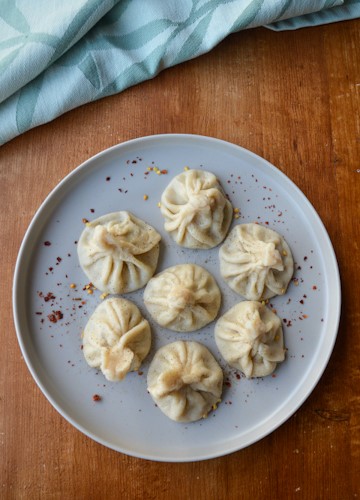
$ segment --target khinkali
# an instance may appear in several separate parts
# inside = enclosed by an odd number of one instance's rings
[[[194,264],[180,264],[166,269],[152,278],[148,283],[144,292],[144,303],[154,320],[163,327],[179,332],[190,332],[201,328],[216,318],[221,302],[221,293],[212,275],[206,269]]]
[[[121,298],[110,298],[99,304],[89,319],[83,334],[83,353],[88,364],[92,367],[100,369],[106,378],[110,381],[118,381],[123,379],[128,372],[138,370],[143,360],[149,352],[151,345],[151,331],[148,321],[144,319],[136,305],[131,301]]]
[[[244,301],[237,304],[219,318],[215,326],[215,340],[221,354],[229,365],[243,372],[247,378],[256,377],[262,377],[271,374],[275,369],[278,363],[284,361],[285,353],[283,342],[283,333],[281,320],[278,316],[262,303],[255,301]]]
[[[232,229],[219,251],[221,275],[231,288],[236,292],[249,300],[258,300],[267,299],[277,295],[284,295],[293,274],[293,260],[290,248],[282,236],[276,232],[255,223],[237,225]]]
[[[220,400],[223,383],[223,373],[218,363],[208,349],[202,344],[195,342],[176,341],[161,348],[157,351],[150,365],[147,379],[149,392],[155,402],[162,412],[171,419],[180,422],[190,422],[206,417],[208,413]]]
[[[159,253],[159,242],[161,237],[155,229],[130,213],[125,211],[121,211],[102,216],[88,223],[82,233],[78,243],[78,255],[81,267],[91,282],[101,291],[113,294],[127,293],[138,289],[144,286],[154,273],[157,265]]]
[[[200,170],[188,170],[176,176],[169,184],[164,191],[161,198],[161,212],[165,219],[165,229],[172,237],[178,245],[193,249],[206,249],[215,247],[225,238],[232,219],[233,209],[218,180],[212,173]]]

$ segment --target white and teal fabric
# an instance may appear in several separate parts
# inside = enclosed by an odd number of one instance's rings
[[[271,24],[271,28],[276,30],[289,29],[360,17],[360,1],[328,0],[0,0],[0,145],[28,130],[51,120],[63,113],[88,102],[120,92],[128,87],[153,77],[166,68],[196,57],[209,51],[229,34],[244,29]]]

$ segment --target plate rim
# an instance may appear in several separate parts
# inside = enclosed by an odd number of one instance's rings
[[[338,333],[341,314],[341,284],[339,268],[335,252],[331,240],[324,224],[311,202],[295,183],[277,167],[261,156],[237,144],[219,138],[194,134],[173,133],[148,135],[121,142],[103,150],[88,158],[64,176],[48,194],[34,213],[22,239],[16,260],[13,277],[12,298],[13,319],[17,338],[23,358],[35,382],[42,393],[57,412],[79,431],[96,442],[112,450],[137,458],[160,462],[193,462],[211,459],[231,454],[241,450],[261,440],[273,432],[286,422],[302,405],[309,397],[319,382],[328,364],[335,345]],[[31,359],[25,344],[20,326],[18,297],[20,292],[22,262],[34,227],[48,204],[56,193],[61,191],[63,186],[71,182],[71,178],[75,177],[98,159],[124,147],[136,144],[144,145],[148,142],[168,139],[199,141],[220,144],[227,148],[231,148],[251,157],[259,163],[265,164],[291,186],[302,199],[317,220],[330,252],[328,256],[332,262],[335,273],[333,278],[337,284],[334,301],[336,308],[332,313],[335,319],[331,340],[327,345],[327,350],[320,366],[316,367],[315,375],[292,407],[290,411],[286,411],[276,422],[266,425],[264,430],[256,437],[250,437],[241,445],[226,446],[221,452],[203,453],[195,457],[186,454],[180,457],[152,455],[119,447],[89,431],[82,425],[72,418],[54,399],[42,382]],[[282,408],[288,405],[287,399],[283,404]]]

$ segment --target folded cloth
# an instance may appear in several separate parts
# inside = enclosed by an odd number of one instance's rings
[[[360,16],[360,1],[328,0],[76,0],[67,3],[62,0],[37,0],[33,3],[26,0],[0,0],[0,145],[28,130],[50,121],[64,113],[83,104],[117,93],[135,84],[154,77],[162,70],[205,53],[209,51],[229,34],[244,29],[266,25],[274,29],[291,29],[302,24],[307,16],[316,12],[321,14],[302,25],[317,24],[337,20],[336,9],[342,9],[342,19]],[[343,11],[347,4],[351,5],[352,11]]]

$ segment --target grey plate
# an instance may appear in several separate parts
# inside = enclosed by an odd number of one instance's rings
[[[113,147],[91,158],[68,175],[50,194],[38,210],[25,235],[16,264],[13,295],[14,315],[19,344],[26,362],[36,382],[53,406],[75,427],[99,443],[126,454],[159,461],[194,461],[219,456],[244,448],[270,433],[292,415],[314,388],[327,364],[336,338],[340,313],[340,283],[337,263],[331,243],[322,222],[308,200],[288,178],[265,160],[238,146],[212,138],[188,135],[158,135],[133,140]],[[88,282],[77,261],[76,243],[83,228],[83,218],[92,219],[109,212],[126,209],[154,226],[163,235],[158,271],[178,263],[193,262],[203,266],[213,274],[221,289],[223,298],[220,315],[241,299],[222,280],[219,273],[218,248],[207,251],[186,250],[176,246],[164,230],[158,203],[162,192],[172,178],[186,167],[208,170],[217,175],[235,207],[240,207],[241,217],[232,224],[257,221],[281,233],[290,245],[296,262],[295,278],[285,296],[271,300],[271,305],[283,319],[287,358],[272,376],[262,379],[247,380],[225,365],[216,347],[213,335],[214,322],[196,333],[181,334],[162,329],[153,323],[142,303],[142,290],[125,296],[135,302],[152,325],[153,339],[152,349],[140,372],[129,374],[123,382],[111,383],[85,363],[81,349],[81,333],[90,315],[101,300],[98,290],[89,296],[83,288]],[[223,367],[226,380],[221,404],[208,418],[191,424],[175,423],[163,415],[147,393],[146,378],[149,361],[160,346],[177,339],[199,340],[209,348]],[[54,311],[61,311],[64,317],[55,324],[47,318]],[[159,175],[146,168],[155,166],[168,174]],[[94,393],[101,395],[101,402],[93,402]],[[50,292],[55,298],[45,300]]]

